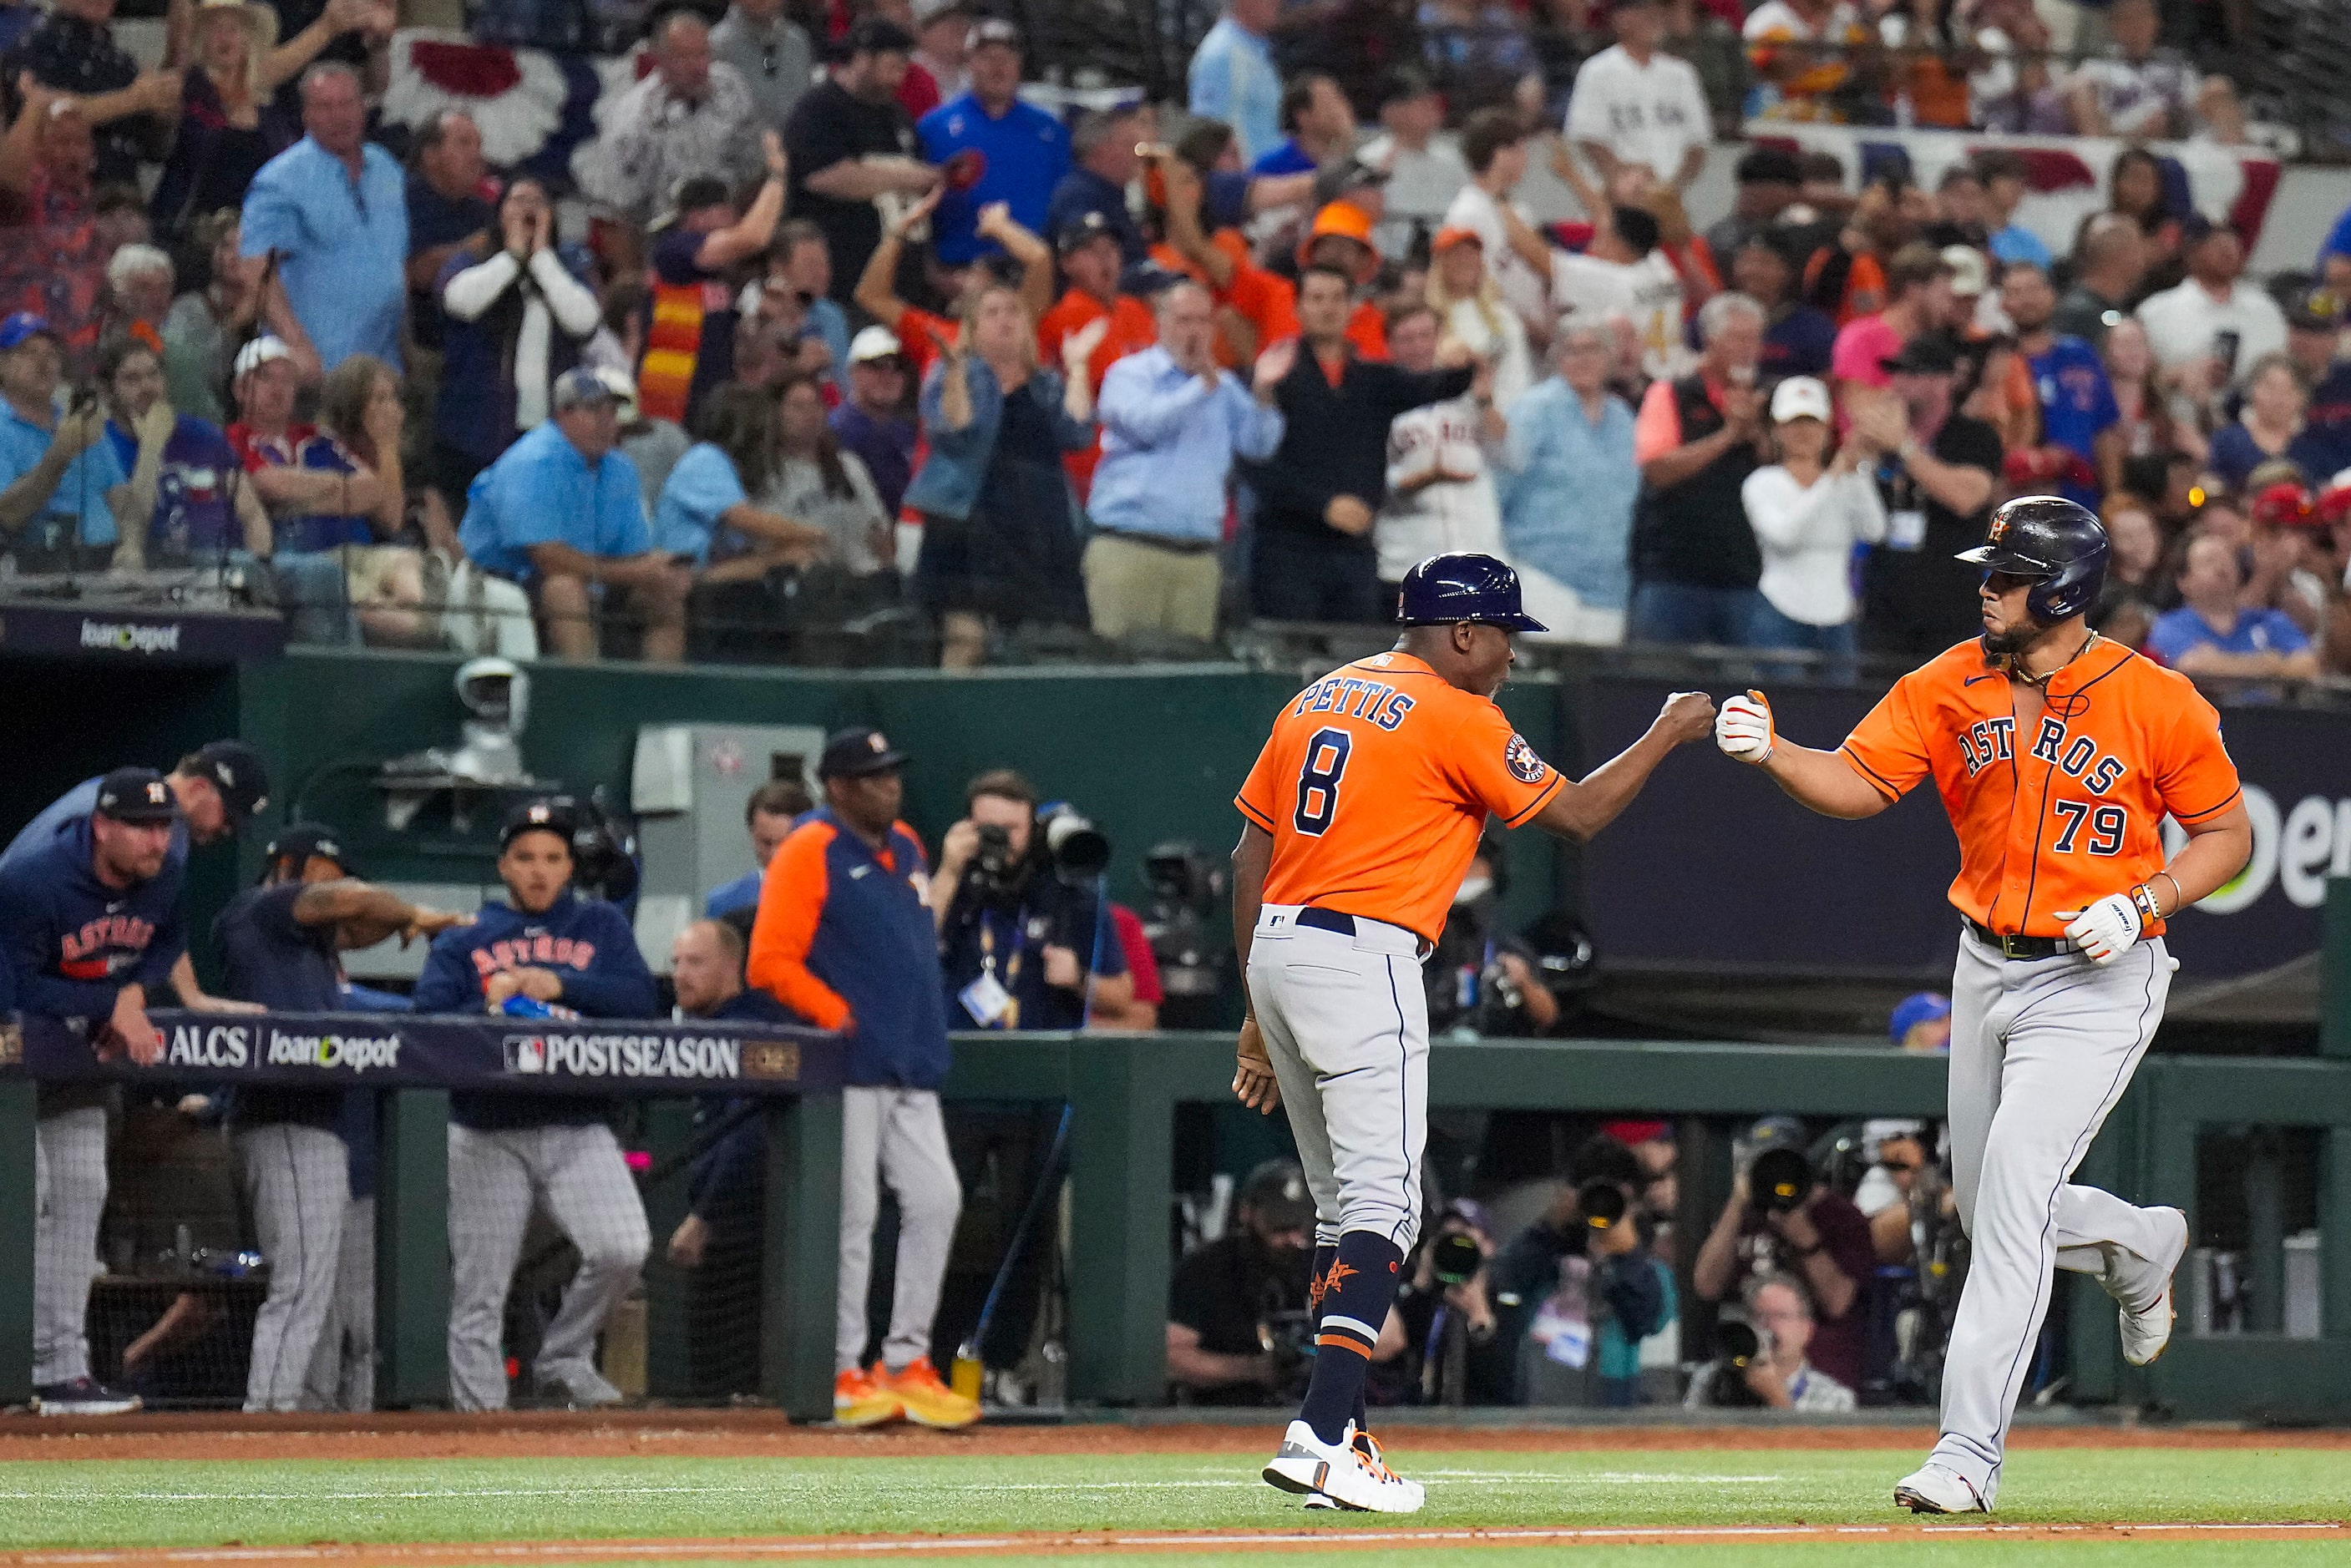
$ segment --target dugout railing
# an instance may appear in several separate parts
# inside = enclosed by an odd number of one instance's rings
[[[2081,1177],[2137,1201],[2176,1204],[2197,1221],[2199,1134],[2214,1126],[2314,1128],[2322,1140],[2316,1216],[2323,1244],[2320,1336],[2287,1338],[2273,1315],[2283,1268],[2273,1183],[2252,1183],[2252,1279],[2271,1305],[2245,1334],[2179,1336],[2156,1366],[2133,1370],[2121,1363],[2113,1314],[2091,1281],[2071,1279],[2072,1397],[2158,1405],[2184,1418],[2351,1419],[2351,879],[2334,879],[2326,910],[2324,959],[2329,1004],[2318,1057],[2149,1056],[2086,1158]],[[952,1103],[1070,1105],[1069,1395],[1072,1405],[1154,1405],[1165,1400],[1165,1314],[1172,1253],[1174,1127],[1178,1106],[1227,1103],[1232,1060],[1228,1033],[958,1035],[946,1096]],[[1875,1047],[1597,1041],[1440,1043],[1430,1055],[1431,1106],[1663,1115],[1678,1123],[1683,1233],[1702,1234],[1730,1183],[1728,1130],[1741,1119],[1772,1112],[1826,1118],[1943,1114],[1943,1060]],[[837,1098],[814,1093],[768,1099],[768,1238],[761,1293],[763,1393],[795,1417],[828,1415],[841,1137]],[[386,1091],[381,1103],[378,1241],[379,1402],[387,1407],[437,1405],[447,1398],[446,1091],[413,1085]],[[0,1403],[24,1397],[30,1372],[34,1085],[17,1070],[0,1080],[0,1257],[16,1261],[0,1271]],[[683,1103],[671,1092],[650,1117],[657,1145],[684,1138]],[[659,1342],[674,1326],[655,1321],[648,1335]]]

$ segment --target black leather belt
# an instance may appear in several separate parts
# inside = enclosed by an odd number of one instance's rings
[[[1356,934],[1356,919],[1349,914],[1310,906],[1301,909],[1295,917],[1295,925],[1322,929],[1352,938]]]
[[[1964,923],[1980,942],[1997,951],[2005,959],[2030,961],[2072,954],[2079,950],[2076,943],[2064,938],[1999,934],[1971,918],[1965,918]]]
[[[1140,545],[1178,555],[1192,556],[1211,553],[1219,547],[1221,541],[1217,539],[1196,539],[1140,533],[1116,529],[1103,529],[1102,534],[1108,537]]]

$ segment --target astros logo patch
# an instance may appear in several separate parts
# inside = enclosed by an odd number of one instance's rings
[[[1523,784],[1533,784],[1542,781],[1548,767],[1520,735],[1513,732],[1506,747],[1504,762],[1511,775]]]

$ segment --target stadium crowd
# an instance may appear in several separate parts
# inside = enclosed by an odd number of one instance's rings
[[[1393,38],[1273,0],[1233,0],[1196,47],[1182,109],[1123,99],[1066,118],[1022,96],[1033,65],[1019,27],[965,0],[740,0],[715,16],[684,5],[649,20],[642,77],[608,99],[565,179],[495,171],[463,109],[405,124],[382,112],[396,10],[383,0],[170,0],[161,65],[144,69],[111,34],[112,0],[5,8],[0,189],[0,542],[20,576],[118,569],[207,577],[282,607],[298,641],[585,657],[843,662],[884,627],[961,667],[1029,641],[1195,649],[1245,622],[1374,622],[1412,560],[1443,546],[1506,553],[1555,639],[1809,649],[1834,673],[1855,647],[1911,654],[1971,630],[1970,597],[1948,553],[2004,494],[2053,488],[2099,507],[2124,562],[2099,628],[2194,671],[2281,678],[2351,668],[2343,587],[2351,531],[2351,369],[2340,358],[2351,244],[2340,229],[2306,275],[2244,277],[2246,237],[2194,205],[2169,138],[2241,145],[2245,116],[2229,82],[2164,43],[2153,0],[1829,5],[1828,0],[1564,0],[1531,10],[1432,0]],[[1916,182],[1764,138],[1740,158],[1734,209],[1700,231],[1684,200],[1717,138],[1782,119],[2127,138],[2069,248],[2018,223],[2032,165],[1995,146]],[[1577,197],[1584,220],[1535,226],[1519,200],[1538,159]]]

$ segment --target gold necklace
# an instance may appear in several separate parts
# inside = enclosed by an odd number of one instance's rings
[[[2045,692],[2048,685],[2054,676],[2085,655],[2102,637],[2094,629],[2072,656],[2061,665],[2042,675],[2035,676],[2020,669],[2015,660],[2015,656],[2008,656],[2008,672],[2011,678],[2040,688]]]

